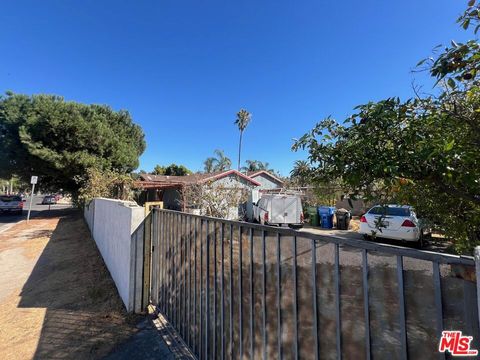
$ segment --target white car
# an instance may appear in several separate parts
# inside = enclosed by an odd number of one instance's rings
[[[22,214],[23,210],[23,205],[24,205],[22,200],[21,197],[17,196],[9,195],[0,196],[0,213],[6,212],[11,213]]]
[[[359,233],[364,235],[365,239],[370,239],[374,237],[384,238],[409,242],[415,242],[420,248],[423,244],[423,240],[426,235],[430,234],[430,230],[426,227],[424,222],[418,218],[413,208],[409,206],[391,205],[378,205],[373,207],[365,214],[360,218],[360,224]]]

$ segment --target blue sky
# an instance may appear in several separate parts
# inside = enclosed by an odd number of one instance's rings
[[[299,137],[314,126],[317,121],[329,115],[342,119],[351,114],[354,105],[391,96],[412,97],[412,80],[426,84],[424,91],[432,89],[424,75],[410,73],[419,59],[429,56],[434,45],[449,43],[450,39],[464,40],[469,36],[455,24],[455,20],[466,5],[467,0],[338,1],[304,0],[189,1],[173,0],[164,1],[17,0],[2,3],[0,14],[0,92],[10,90],[20,93],[52,93],[80,102],[109,104],[115,109],[127,109],[146,132],[147,149],[141,158],[140,169],[151,170],[155,164],[181,163],[194,170],[201,170],[203,160],[212,154],[214,149],[223,149],[236,165],[239,132],[233,124],[237,110],[245,108],[252,113],[252,121],[245,133],[242,158],[266,161],[286,176],[294,161],[307,155],[291,152],[292,138]]]

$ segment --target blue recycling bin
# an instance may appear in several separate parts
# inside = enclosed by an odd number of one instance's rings
[[[319,207],[318,208],[318,212],[320,220],[320,224],[321,228],[332,229],[333,227],[333,218],[335,210],[336,209],[334,207],[322,206]]]

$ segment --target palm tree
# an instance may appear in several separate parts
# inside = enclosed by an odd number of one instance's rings
[[[230,169],[232,163],[230,159],[224,154],[223,150],[216,149],[214,152],[216,156],[215,163],[216,161],[215,170],[216,171],[225,171]]]
[[[303,160],[298,160],[294,162],[294,166],[290,174],[293,179],[297,180],[300,186],[305,186],[307,182],[307,178],[310,171],[310,167],[307,161]]]
[[[275,170],[271,168],[270,167],[268,162],[264,162],[256,160],[247,160],[245,161],[246,165],[242,167],[242,171],[247,172],[254,172],[263,170],[268,172],[275,173]]]
[[[238,171],[240,171],[241,155],[242,139],[243,133],[249,123],[251,119],[251,114],[247,111],[243,109],[241,109],[237,114],[237,118],[234,123],[237,125],[240,132],[239,146],[238,161]]]
[[[205,173],[211,173],[215,171],[225,171],[230,169],[231,167],[231,160],[224,154],[223,150],[216,149],[214,152],[215,156],[216,157],[211,157],[207,158],[204,162],[204,169]]]
[[[204,169],[205,173],[211,173],[214,171],[215,163],[216,159],[213,157],[208,157],[204,162]]]
[[[263,170],[268,172],[275,173],[275,170],[271,168],[270,167],[268,162],[257,161],[257,170],[259,171]]]
[[[245,164],[247,164],[240,169],[244,172],[253,172],[258,170],[258,164],[257,166],[258,161],[256,160],[247,160],[246,159]]]

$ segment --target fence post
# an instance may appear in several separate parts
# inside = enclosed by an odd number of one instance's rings
[[[144,240],[145,222],[143,222],[136,231],[135,244],[135,265],[134,272],[135,270],[134,289],[134,313],[140,313],[146,310],[143,306],[143,301],[142,296],[144,284]]]
[[[144,240],[143,275],[143,281],[142,304],[142,309],[146,310],[150,302],[150,296],[151,274],[151,252],[152,230],[152,214],[149,214],[145,219],[144,237],[143,242]]]
[[[480,325],[480,246],[477,246],[474,251],[475,265],[476,276],[477,292],[477,303],[478,309],[479,323]]]

